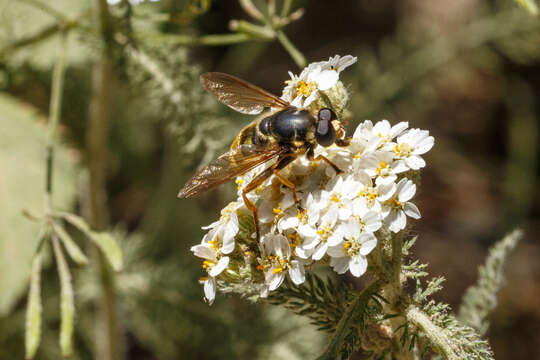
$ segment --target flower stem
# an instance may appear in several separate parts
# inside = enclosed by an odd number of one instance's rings
[[[381,285],[380,280],[375,280],[360,292],[356,296],[352,302],[349,305],[339,322],[334,333],[330,339],[330,341],[325,351],[317,360],[334,360],[338,358],[339,351],[347,332],[352,325],[352,323],[356,314],[367,305],[373,293],[377,292]]]
[[[86,140],[89,168],[89,196],[88,212],[89,222],[94,229],[102,230],[107,226],[108,218],[106,192],[106,184],[107,144],[110,127],[110,117],[113,93],[112,89],[114,81],[113,58],[113,46],[112,25],[106,0],[96,0],[95,2],[104,49],[93,70],[92,89],[92,97],[90,107],[90,116]],[[103,254],[95,247],[93,254],[99,277],[101,292],[98,320],[96,326],[96,335],[97,351],[96,358],[106,360],[116,360],[122,358],[122,342],[117,318],[114,276]]]
[[[298,66],[300,68],[305,67],[307,63],[306,59],[302,53],[297,49],[291,41],[290,41],[282,30],[277,30],[276,35],[281,44],[290,55]]]
[[[452,344],[448,336],[448,330],[443,329],[433,323],[427,315],[416,306],[409,306],[406,311],[407,320],[416,325],[421,329],[442,354],[445,359],[452,360],[459,360],[460,358],[455,352],[452,346]]]
[[[54,138],[61,111],[63,85],[64,81],[65,69],[66,39],[66,34],[64,33],[60,39],[60,48],[53,72],[51,97],[50,104],[48,127],[48,132],[46,150],[46,168],[45,191],[45,215],[47,216],[51,214],[52,210],[52,193],[53,187],[52,183],[53,179],[54,151]]]
[[[171,45],[194,46],[222,46],[254,40],[252,37],[244,33],[234,33],[232,34],[216,34],[199,36],[164,34],[139,34],[138,37],[143,40],[153,42],[154,40],[163,44]]]

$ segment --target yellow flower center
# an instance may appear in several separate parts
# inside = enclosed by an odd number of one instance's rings
[[[355,256],[356,254],[357,256],[360,251],[361,245],[355,238],[351,238],[346,241],[343,246],[346,254],[350,256]]]
[[[388,202],[390,205],[396,208],[400,208],[402,205],[402,203],[398,200],[394,198],[390,199],[389,198]]]
[[[381,161],[378,168],[377,169],[377,174],[380,175],[381,175],[382,171],[387,168],[387,163],[383,161]]]
[[[364,190],[363,190],[359,192],[358,197],[365,197],[368,201],[368,205],[371,206],[373,202],[379,194],[378,193],[375,188],[369,186],[365,186]]]
[[[409,157],[413,150],[414,150],[413,147],[406,143],[402,143],[400,144],[396,144],[394,148],[394,151],[397,156],[404,157]]]
[[[306,97],[310,96],[313,91],[314,91],[316,87],[314,83],[310,81],[307,82],[307,83],[303,80],[301,80],[297,86],[297,91],[305,97]]]
[[[272,272],[274,273],[272,274],[277,274],[283,271],[283,268],[281,267],[277,267],[279,268],[274,268]]]
[[[286,236],[290,239],[290,247],[294,249],[298,244],[300,240],[300,235],[299,237],[298,233],[295,232]]]

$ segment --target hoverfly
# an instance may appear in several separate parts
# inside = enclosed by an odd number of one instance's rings
[[[317,114],[312,114],[309,110],[293,106],[284,100],[250,83],[231,75],[217,72],[201,74],[200,79],[202,86],[222,103],[241,113],[248,114],[258,114],[267,108],[273,108],[242,129],[233,142],[229,151],[221,155],[193,176],[179,192],[178,197],[188,198],[212,189],[241,175],[261,164],[277,158],[277,161],[259,174],[243,189],[242,196],[246,206],[253,214],[257,238],[260,236],[257,207],[245,195],[256,188],[273,174],[284,185],[290,188],[298,210],[301,211],[294,184],[284,177],[278,172],[304,153],[309,160],[323,160],[333,167],[337,173],[341,173],[340,169],[327,158],[321,155],[314,157],[314,150],[317,144],[327,147],[335,143],[339,146],[347,146],[351,138],[345,138],[345,129],[331,108],[321,108]]]

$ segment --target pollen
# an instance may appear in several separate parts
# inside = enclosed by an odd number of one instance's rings
[[[360,157],[360,156],[358,153],[354,155],[355,160],[356,159],[359,159]]]
[[[297,87],[297,91],[306,97],[310,96],[311,94],[315,89],[315,85],[313,82],[309,81],[307,83],[303,80],[301,81],[300,81]]]
[[[383,169],[387,167],[387,163],[383,161],[381,161],[379,165],[380,168]]]
[[[277,274],[283,271],[283,268],[281,267],[277,267],[279,268],[276,268],[272,270],[273,274]]]
[[[239,184],[240,185],[244,183],[245,181],[243,179],[239,178],[235,180],[236,184]]]
[[[336,202],[340,202],[340,199],[337,195],[333,194],[331,198],[332,201]]]
[[[345,242],[347,243],[344,243],[343,247],[346,249],[350,248],[352,246],[350,242]]]
[[[317,230],[317,234],[320,235],[322,235],[326,232],[323,230]]]
[[[200,281],[204,281],[208,280],[208,277],[200,277],[199,279]]]
[[[277,208],[273,208],[273,210],[272,210],[274,214],[279,214],[283,212],[281,209]]]
[[[257,267],[257,270],[262,271],[263,270],[263,266],[261,265],[257,265],[256,269]]]
[[[212,266],[213,264],[212,262],[205,260],[204,262],[203,260],[202,268],[205,269],[206,269]]]

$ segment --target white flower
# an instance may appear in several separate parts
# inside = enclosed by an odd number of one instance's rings
[[[419,219],[421,216],[419,211],[415,204],[408,201],[412,199],[416,192],[416,186],[411,180],[404,178],[398,182],[394,196],[383,204],[382,213],[385,223],[392,232],[398,232],[406,227],[406,216],[416,219]]]
[[[375,151],[361,157],[354,161],[353,167],[357,170],[363,170],[372,178],[376,178],[376,184],[379,184],[383,182],[388,183],[395,182],[398,174],[409,170],[409,169],[403,160],[394,160],[394,153],[387,151]]]
[[[331,238],[334,236],[334,232],[339,215],[338,204],[332,204],[321,217],[317,225],[299,225],[298,232],[304,239],[303,243],[298,246],[298,250],[302,251],[314,260],[319,260],[323,258],[328,248],[328,242],[332,242]]]
[[[421,155],[429,151],[434,146],[434,138],[429,135],[429,131],[417,129],[410,129],[402,135],[398,137],[396,143],[388,143],[385,147],[386,150],[394,152],[394,157],[397,159],[402,159],[409,168],[413,170],[418,170],[425,166],[425,162],[420,155]]]
[[[205,243],[203,238],[203,242],[202,244],[191,247],[191,251],[197,256],[204,259],[202,267],[207,271],[208,277],[202,279],[204,286],[204,292],[206,298],[211,305],[214,300],[216,291],[216,284],[215,277],[222,273],[227,267],[230,261],[229,256],[222,256],[221,250],[216,242],[211,240],[206,242]]]
[[[286,237],[280,234],[270,234],[264,236],[262,240],[264,252],[264,256],[261,260],[261,265],[265,273],[265,281],[270,292],[276,289],[282,284],[287,272],[294,284],[299,285],[305,281],[305,276],[303,263],[296,259],[291,259],[291,250],[289,242]]]
[[[363,186],[359,192],[357,197],[361,197],[365,199],[367,208],[376,212],[379,213],[381,212],[382,208],[381,204],[391,198],[394,194],[396,190],[396,184],[393,182],[388,182],[384,181],[380,182],[374,186],[372,178],[364,171],[360,171],[356,173],[356,175],[358,180],[362,182]]]
[[[318,91],[326,91],[334,87],[339,80],[339,73],[349,66],[356,62],[357,58],[350,55],[342,57],[337,55],[327,61],[312,63],[306,68],[305,67],[299,76],[289,72],[290,80],[286,81],[286,87],[284,88],[282,98],[295,106],[302,107],[307,107],[319,96]]]
[[[362,225],[357,221],[353,219],[339,226],[338,231],[340,240],[328,249],[328,253],[331,257],[331,265],[338,274],[342,274],[349,270],[353,276],[358,277],[364,274],[367,269],[367,260],[366,256],[376,247],[377,240],[373,233],[369,232],[362,232]]]
[[[211,244],[214,246],[219,246],[221,253],[226,254],[231,253],[234,249],[235,244],[234,239],[239,230],[238,216],[236,210],[243,206],[243,203],[238,202],[231,203],[221,211],[222,216],[219,220],[209,225],[201,228],[205,230],[211,230],[203,237],[203,243]]]
[[[353,135],[352,142],[360,145],[364,153],[375,151],[389,142],[408,128],[408,122],[401,122],[393,126],[386,120],[379,121],[374,125],[369,120],[358,126]],[[359,157],[361,154],[356,153]]]
[[[325,70],[335,70],[338,74],[348,67],[357,62],[357,57],[353,57],[352,55],[347,55],[342,57],[338,55],[334,56],[335,57],[330,57],[328,61],[324,62],[316,63],[319,65]]]

